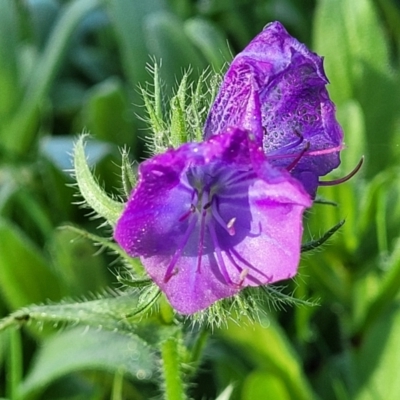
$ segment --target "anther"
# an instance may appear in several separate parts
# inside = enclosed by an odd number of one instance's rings
[[[246,268],[242,270],[239,276],[239,281],[238,286],[242,286],[243,283],[245,279],[249,272],[249,270],[250,269]]]
[[[203,210],[206,210],[211,207],[212,203],[211,201],[207,203],[203,206]]]
[[[168,283],[168,282],[172,277],[178,273],[178,269],[176,268],[174,269],[170,272],[171,273],[165,275],[164,278],[164,282],[167,283]]]
[[[179,218],[179,222],[181,222],[188,218],[191,214],[195,212],[196,210],[195,206],[192,204],[191,203],[189,210],[189,211],[184,214]]]
[[[236,221],[236,217],[234,217],[230,219],[227,224],[227,230],[230,236],[231,234],[231,236],[235,235],[235,229],[234,225]]]

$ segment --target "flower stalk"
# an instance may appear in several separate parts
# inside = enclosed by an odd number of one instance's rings
[[[162,371],[164,379],[164,400],[186,400],[187,398],[184,387],[183,378],[182,380],[181,362],[179,354],[180,341],[176,337],[172,337],[164,342],[161,347],[162,363]]]

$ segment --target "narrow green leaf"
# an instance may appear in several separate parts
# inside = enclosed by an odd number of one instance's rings
[[[168,146],[167,123],[163,113],[163,94],[161,89],[162,85],[158,63],[154,61],[154,64],[147,67],[148,70],[153,78],[152,84],[145,85],[147,87],[140,86],[140,90],[142,99],[143,100],[147,115],[145,121],[150,131],[149,134],[149,146],[152,153],[157,154],[166,150]]]
[[[400,291],[400,239],[397,239],[395,248],[393,252],[390,256],[390,259],[388,263],[388,271],[385,276],[382,283],[381,283],[379,291],[375,297],[371,302],[367,310],[364,318],[357,330],[356,335],[358,336],[364,334],[380,316],[392,303]]]
[[[143,318],[143,314],[158,298],[160,292],[154,284],[153,287],[146,290],[141,293],[138,290],[133,293],[121,295],[116,297],[109,297],[78,303],[74,302],[49,305],[32,305],[15,312],[1,321],[0,322],[0,330],[6,329],[12,326],[18,326],[25,323],[34,323],[41,327],[44,323],[50,323],[54,326],[75,325],[79,324],[85,326],[128,334],[136,335],[150,345],[154,346],[168,338],[177,329],[174,325],[166,326],[162,326],[150,321],[148,322]],[[140,324],[138,322],[139,318],[142,318]]]
[[[264,369],[267,368],[283,382],[286,391],[290,394],[290,398],[301,400],[307,400],[314,399],[315,396],[305,375],[303,374],[301,365],[297,356],[289,341],[277,323],[271,318],[260,323],[241,324],[240,326],[234,323],[229,323],[229,328],[219,330],[220,335],[239,347],[259,366]]]
[[[31,369],[22,385],[21,392],[23,398],[29,395],[37,394],[48,385],[61,377],[73,372],[92,370],[114,373],[123,370],[125,374],[134,379],[149,380],[152,376],[156,366],[154,352],[141,340],[137,337],[120,332],[100,331],[92,329],[75,328],[53,336],[45,341],[35,359]]]
[[[10,118],[17,104],[21,89],[19,80],[18,57],[18,44],[17,46],[18,35],[17,12],[14,0],[3,0],[0,7],[0,88],[0,117],[3,123]]]
[[[320,0],[316,10],[314,37],[315,50],[325,57],[324,62],[327,75],[331,83],[328,87],[333,99],[339,105],[352,98],[357,99],[363,111],[365,122],[365,129],[367,154],[373,154],[364,167],[365,174],[370,177],[375,175],[396,159],[391,157],[391,146],[393,134],[393,127],[397,120],[400,103],[400,82],[399,75],[395,68],[391,68],[390,47],[384,29],[379,19],[379,15],[372,0],[349,1],[345,0]]]
[[[344,0],[320,0],[317,7],[314,28],[314,46],[318,54],[325,56],[325,65],[328,77],[332,84],[329,88],[334,101],[341,103],[344,100],[351,98],[359,83],[365,85],[365,75],[369,69],[385,74],[388,72],[389,62],[389,56],[388,45],[378,20],[377,13],[371,0],[348,1]]]
[[[171,143],[173,147],[178,147],[182,144],[186,142],[188,134],[187,132],[186,113],[186,99],[188,88],[188,82],[189,72],[185,72],[181,81],[176,95],[171,99],[170,104],[171,111],[170,134],[169,138]]]
[[[245,379],[242,390],[241,397],[242,400],[247,400],[262,399],[267,392],[270,399],[288,400],[294,399],[287,390],[283,383],[281,379],[274,374],[272,374],[268,371],[256,370],[248,375]]]
[[[337,107],[337,117],[343,129],[345,136],[345,147],[341,153],[341,165],[334,172],[334,177],[343,177],[355,168],[362,156],[365,156],[369,162],[369,154],[367,154],[368,149],[366,145],[367,141],[366,134],[364,113],[359,103],[355,100],[349,100]],[[363,175],[362,169],[356,176]]]
[[[27,236],[15,226],[0,218],[0,241],[1,245],[0,260],[0,285],[2,294],[12,309],[18,308],[31,303],[39,303],[49,299],[54,301],[59,300],[62,294],[59,281],[56,276],[52,271],[48,261],[44,257],[39,250]]]
[[[163,106],[162,89],[161,91],[162,84],[160,75],[159,70],[159,66],[157,61],[155,61],[153,66],[151,69],[151,71],[153,75],[154,91],[153,90],[154,108],[156,117],[161,121],[163,120]]]
[[[126,198],[129,198],[132,191],[136,186],[137,178],[134,172],[133,165],[130,159],[129,155],[129,151],[125,147],[121,153],[122,160],[121,161],[121,171],[122,183],[124,191]]]
[[[317,4],[314,21],[313,42],[315,51],[320,55],[324,56],[324,66],[328,77],[331,83],[329,86],[329,91],[334,102],[340,103],[348,99],[353,97],[354,87],[353,88],[352,58],[351,51],[347,41],[347,25],[344,19],[343,0],[321,0]]]
[[[208,68],[203,71],[195,84],[191,86],[190,101],[187,112],[187,118],[190,128],[188,131],[188,137],[190,141],[194,141],[201,142],[203,139],[203,128],[210,108],[214,100],[221,83],[221,77],[220,73],[214,73]]]
[[[146,34],[144,30],[144,22],[147,16],[156,10],[160,11],[166,9],[166,2],[163,0],[149,0],[143,1],[121,0],[106,0],[105,4],[112,21],[112,25],[118,38],[117,42],[121,54],[122,60],[126,75],[129,79],[132,89],[135,89],[139,84],[143,84],[147,79],[146,64],[149,60],[149,52],[146,43]]]
[[[158,12],[150,15],[145,19],[145,38],[149,53],[157,59],[162,60],[162,68],[160,71],[162,79],[166,84],[167,91],[174,87],[176,83],[183,76],[185,69],[186,71],[190,66],[196,75],[206,67],[205,61],[184,32],[184,26],[182,21],[173,14],[166,12]]]
[[[42,103],[49,91],[66,53],[73,33],[77,26],[84,16],[98,6],[98,0],[75,0],[66,5],[62,15],[58,21],[45,48],[30,77],[26,90],[18,109],[9,123],[5,124],[0,132],[0,138],[3,146],[9,151],[13,153],[22,154],[28,151],[35,136],[36,130],[38,107]]]
[[[184,26],[185,32],[191,40],[202,52],[209,63],[215,71],[221,71],[225,63],[230,62],[232,57],[227,44],[227,38],[221,30],[217,26],[205,19],[196,17],[185,22]]]
[[[105,262],[104,257],[93,257],[98,250],[90,240],[89,238],[78,236],[75,231],[63,229],[56,229],[53,233],[47,245],[48,250],[52,258],[55,270],[64,284],[68,289],[68,296],[81,296],[90,293],[95,293],[103,290],[108,286],[107,271],[108,267]]]
[[[313,250],[317,248],[323,244],[336,232],[344,225],[345,221],[346,220],[342,220],[329,230],[325,233],[319,238],[315,240],[306,243],[301,246],[301,253]]]
[[[128,117],[131,105],[124,89],[121,81],[114,77],[109,78],[94,86],[87,92],[86,101],[83,106],[82,113],[88,131],[100,140],[111,142],[121,146],[127,144],[135,149],[135,135],[131,134],[134,131],[133,120]]]
[[[81,136],[76,143],[74,153],[74,171],[80,193],[90,207],[99,215],[107,220],[112,225],[116,223],[123,210],[123,204],[116,201],[110,198],[98,184],[95,180],[89,168],[84,151],[84,142],[85,136]]]
[[[376,315],[377,318],[370,327],[361,337],[360,345],[353,348],[352,369],[356,375],[355,383],[357,384],[355,392],[351,398],[355,400],[390,399],[395,399],[400,391],[400,381],[397,374],[393,371],[398,371],[400,367],[400,348],[398,345],[398,339],[400,335],[400,315],[399,302],[391,304],[388,309]]]
[[[117,244],[109,239],[95,235],[77,227],[68,225],[61,228],[69,230],[84,238],[87,238],[97,244],[101,245],[102,247],[110,250],[114,253],[120,256],[128,265],[132,267],[133,271],[134,271],[141,276],[143,275],[144,269],[139,259],[128,256],[122,248]]]

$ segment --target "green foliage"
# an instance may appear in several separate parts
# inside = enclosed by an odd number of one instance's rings
[[[83,398],[144,399],[157,397],[163,375],[171,381],[164,389],[165,398],[178,398],[184,390],[193,399],[265,399],[265,394],[274,399],[395,399],[400,391],[395,371],[400,370],[398,348],[400,269],[400,116],[400,38],[400,8],[391,0],[242,1],[136,0],[1,0],[0,11],[0,315],[0,397],[12,399]],[[297,279],[284,288],[269,287],[270,293],[233,305],[240,322],[231,321],[232,313],[222,314],[218,306],[192,323],[173,314],[165,299],[147,277],[139,260],[130,259],[108,238],[125,202],[136,183],[136,165],[150,152],[157,153],[186,141],[202,141],[202,127],[225,65],[267,22],[277,19],[284,23],[291,33],[324,57],[330,93],[337,106],[337,115],[345,132],[346,149],[342,152],[342,165],[327,180],[346,176],[365,154],[364,168],[347,183],[320,188],[318,200],[306,219],[302,262]],[[83,200],[101,219],[88,219],[82,209],[71,203]],[[77,190],[69,171],[74,167],[83,198],[76,199]],[[73,137],[84,130],[90,130],[91,140]],[[255,315],[253,306],[262,304],[262,312]],[[121,173],[120,156],[117,146],[123,146]]]
[[[2,244],[2,249],[0,255],[0,278],[2,289],[2,293],[8,304],[14,308],[18,308],[32,303],[39,302],[47,298],[54,301],[60,299],[62,293],[56,279],[55,275],[46,259],[43,256],[38,248],[16,227],[5,220],[0,220],[0,241]],[[51,286],[48,282],[52,282]]]
[[[111,373],[121,370],[125,376],[142,381],[150,380],[155,370],[155,357],[150,348],[138,338],[122,333],[116,332],[89,330],[81,328],[76,328],[62,332],[48,339],[38,353],[29,372],[20,389],[21,398],[26,398],[34,393],[36,395],[52,382],[72,372],[89,370],[104,371]],[[76,343],[72,348],[70,343]]]

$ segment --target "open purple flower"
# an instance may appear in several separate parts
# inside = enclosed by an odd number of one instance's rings
[[[140,258],[149,275],[166,295],[174,308],[184,314],[191,314],[205,308],[220,299],[232,296],[247,286],[258,286],[289,278],[295,275],[299,261],[302,230],[302,215],[306,207],[311,206],[311,200],[300,184],[285,171],[280,171],[269,164],[261,148],[245,130],[232,128],[201,143],[188,143],[147,160],[139,166],[139,180],[115,229],[114,238],[130,256]]]
[[[288,34],[284,27],[278,21],[268,25],[241,53],[236,56],[227,72],[214,104],[211,109],[204,128],[205,138],[224,132],[230,125],[250,130],[263,144],[264,151],[272,165],[291,170],[292,175],[298,179],[309,193],[314,196],[321,177],[340,165],[339,153],[342,148],[343,133],[335,117],[335,108],[325,87],[329,83],[323,69],[323,59]]]

